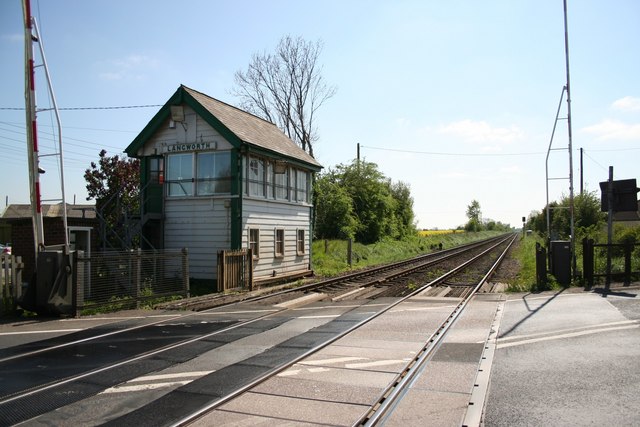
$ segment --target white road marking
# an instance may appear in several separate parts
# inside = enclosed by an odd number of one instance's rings
[[[565,333],[580,332],[583,330],[589,330],[595,328],[600,328],[612,326],[628,325],[635,324],[640,324],[640,321],[636,320],[627,320],[623,321],[604,323],[600,324],[581,327],[561,329],[552,331],[542,332],[522,335],[518,335],[498,338],[497,342],[501,343],[506,341],[521,340],[528,338],[536,337],[545,336],[552,334],[556,335]],[[477,343],[484,343],[484,341],[480,341]]]
[[[81,331],[84,329],[63,329],[59,330],[41,330],[33,331],[11,332],[6,332],[0,333],[0,336],[13,335],[34,334],[60,333],[69,332],[74,332]]]
[[[259,313],[268,313],[281,311],[276,309],[257,309],[255,310],[249,310],[227,311],[206,311],[202,312],[194,313],[196,316],[200,316],[226,314],[236,314]]]
[[[186,385],[196,379],[211,373],[215,371],[191,371],[193,372],[174,373],[168,374],[150,375],[134,378],[122,384],[107,389],[99,394],[111,394],[118,393],[135,392]],[[157,382],[151,382],[153,381],[173,379],[176,378],[192,378],[179,381]],[[130,385],[133,383],[145,383],[141,384]]]
[[[156,383],[144,384],[128,386],[118,386],[107,389],[98,394],[112,394],[117,393],[136,392],[170,387],[174,386],[178,386],[185,385],[191,382],[193,380],[187,380],[185,381],[180,381],[160,383]]]
[[[191,371],[193,372],[175,373],[171,374],[151,375],[135,378],[127,382],[139,382],[160,380],[167,379],[178,378],[201,377],[209,374],[215,371]]]
[[[334,358],[321,360],[305,361],[301,361],[295,365],[296,369],[291,368],[278,374],[281,377],[295,376],[304,372],[313,373],[319,373],[332,371],[332,368],[320,367],[311,367],[300,369],[300,368],[305,366],[325,365],[341,363],[358,360],[369,360],[371,359],[360,357],[341,357],[339,358]],[[380,360],[365,362],[345,364],[345,368],[354,369],[376,367],[392,365],[400,363],[406,363],[412,359],[406,358],[408,359],[396,360]]]
[[[351,368],[355,369],[364,368],[384,366],[396,364],[401,363],[405,363],[409,360],[381,360],[375,361],[362,363],[348,364],[344,366],[347,368]]]
[[[417,311],[439,310],[441,310],[439,309],[450,308],[454,308],[457,306],[455,305],[443,305],[441,306],[424,307],[414,308],[410,308],[394,309],[390,311],[393,312],[401,312],[408,311],[406,312]]]
[[[298,369],[290,369],[285,371],[278,373],[277,376],[293,376],[298,374],[302,371]]]
[[[317,315],[315,316],[301,316],[297,318],[300,319],[313,319],[332,318],[336,318],[342,316],[340,315]]]
[[[368,358],[358,357],[342,357],[338,358],[335,358],[319,360],[306,361],[299,362],[299,364],[304,365],[322,365],[340,363],[349,362],[357,360],[362,360]]]
[[[538,342],[561,339],[588,335],[603,332],[607,332],[619,330],[631,329],[640,327],[640,325],[635,324],[633,325],[594,329],[578,332],[562,334],[537,338],[530,339],[514,342],[506,343],[502,343],[497,345],[497,349],[505,348],[510,347]]]

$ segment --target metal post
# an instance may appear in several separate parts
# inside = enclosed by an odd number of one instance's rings
[[[190,297],[190,282],[189,273],[188,252],[188,248],[182,248],[181,252],[182,266],[182,270],[183,280],[185,291],[186,297]],[[218,289],[220,292],[220,283],[218,283]],[[220,269],[220,264],[218,264],[218,269]],[[217,276],[220,277],[220,275]]]
[[[58,131],[58,142],[61,191],[61,199],[63,207],[62,218],[63,218],[64,236],[65,249],[69,250],[69,240],[67,220],[67,211],[65,191],[64,168],[64,162],[62,138],[62,127],[58,108],[49,73],[42,39],[35,18],[32,18],[33,22],[33,27],[35,31],[44,68],[51,100],[56,119]]]
[[[564,94],[567,88],[563,86],[560,99],[558,106],[553,128],[546,157],[545,165],[546,181],[546,209],[547,231],[547,241],[550,241],[551,237],[550,222],[549,191],[549,177],[548,162],[550,153],[552,150],[552,145],[557,125],[559,118],[560,111],[564,97]]]
[[[627,241],[624,247],[624,257],[625,261],[624,268],[624,285],[628,287],[631,283],[631,254],[633,250],[633,246],[631,242]]]
[[[573,148],[571,125],[571,82],[569,70],[569,32],[567,24],[567,0],[564,0],[564,49],[567,68],[567,129],[569,133],[569,212],[571,224],[571,277],[575,277],[576,267],[576,242],[574,218],[573,187]]]
[[[575,247],[574,200],[573,175],[572,148],[572,128],[571,105],[570,78],[569,55],[568,27],[567,20],[567,0],[564,0],[564,17],[565,39],[566,78],[567,98],[567,115],[568,137],[569,165],[569,178],[570,226],[570,230],[571,236],[570,241],[571,249],[570,247],[572,261],[571,272],[571,276],[575,277],[576,267]]]
[[[594,284],[594,245],[593,247],[594,242],[592,239],[584,238],[583,241],[583,271],[585,287],[588,291],[592,288]]]
[[[609,166],[609,176],[607,188],[608,206],[607,240],[607,255],[606,274],[605,291],[609,290],[611,281],[612,255],[612,246],[613,224],[613,166]]]
[[[545,290],[547,283],[547,276],[546,278],[547,271],[547,267],[546,262],[547,254],[545,249],[540,243],[536,243],[536,282],[538,290]]]
[[[135,253],[136,267],[135,283],[136,291],[136,308],[140,308],[141,288],[141,276],[142,262],[141,264],[142,257],[142,253],[140,248],[138,248]]]
[[[582,195],[584,190],[584,182],[583,163],[583,149],[581,146],[580,151],[580,195]]]

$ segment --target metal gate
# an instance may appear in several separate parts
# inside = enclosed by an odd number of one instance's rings
[[[246,290],[252,290],[253,284],[253,262],[251,249],[245,249],[241,250],[223,250],[218,252],[217,259],[217,288],[218,292],[223,292],[229,290],[241,289]]]

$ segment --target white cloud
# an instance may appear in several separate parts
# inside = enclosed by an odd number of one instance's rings
[[[444,180],[467,179],[469,176],[469,174],[464,172],[456,171],[451,171],[441,174],[440,173],[440,178]]]
[[[10,34],[2,35],[2,39],[14,43],[18,43],[18,42],[22,43],[24,40],[24,34],[20,33],[13,33],[15,34]]]
[[[109,69],[99,73],[99,77],[104,80],[143,80],[146,76],[147,71],[158,68],[159,64],[158,60],[150,56],[137,54],[132,54],[122,58],[116,59],[111,61],[106,65],[102,65],[102,68]]]
[[[524,134],[521,129],[514,125],[507,127],[494,127],[484,121],[476,121],[468,119],[454,122],[439,128],[439,133],[446,134],[462,138],[469,142],[475,142],[510,143],[522,138]]]
[[[500,168],[499,172],[503,174],[513,175],[520,174],[522,173],[522,169],[519,166],[515,165],[511,165],[513,166],[508,166]]]
[[[407,129],[409,128],[411,124],[411,120],[407,118],[401,117],[394,119],[394,123],[398,128],[403,129]]]
[[[627,112],[631,112],[640,111],[640,98],[630,96],[626,96],[613,102],[611,107],[616,110]]]
[[[595,135],[598,140],[640,140],[640,124],[630,124],[622,122],[618,120],[606,119],[597,124],[583,128],[581,131]]]

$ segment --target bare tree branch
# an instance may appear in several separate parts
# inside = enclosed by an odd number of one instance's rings
[[[254,54],[246,72],[239,71],[235,72],[235,85],[231,93],[240,98],[242,108],[256,115],[274,123],[303,149],[313,156],[313,143],[319,139],[314,123],[315,112],[322,104],[336,93],[336,88],[327,84],[322,77],[318,61],[322,48],[321,41],[309,42],[299,37],[284,36],[280,41],[274,54]]]

